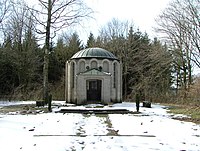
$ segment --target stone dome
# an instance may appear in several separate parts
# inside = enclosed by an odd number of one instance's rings
[[[107,59],[118,60],[116,56],[110,52],[104,49],[100,48],[89,48],[79,51],[71,57],[71,59],[75,59],[86,58],[98,58]]]

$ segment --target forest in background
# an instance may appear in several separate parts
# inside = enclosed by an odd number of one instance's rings
[[[155,31],[161,34],[161,37],[150,39],[147,33],[143,33],[128,21],[121,21],[117,19],[113,19],[100,29],[99,34],[95,37],[91,32],[88,38],[86,44],[83,43],[76,31],[69,32],[68,28],[75,23],[81,23],[81,20],[74,20],[67,25],[63,24],[56,27],[52,16],[51,20],[53,31],[49,36],[49,41],[45,41],[45,45],[41,45],[42,37],[47,40],[47,30],[42,31],[36,28],[38,23],[44,23],[46,29],[48,20],[43,22],[39,21],[34,9],[28,7],[24,2],[16,3],[4,0],[0,3],[0,22],[1,26],[0,31],[2,39],[0,46],[0,98],[23,100],[39,100],[43,98],[44,64],[45,58],[44,56],[48,54],[48,76],[49,88],[54,100],[64,100],[64,83],[65,63],[74,53],[85,48],[94,47],[100,47],[110,51],[122,61],[123,67],[123,96],[124,100],[134,101],[135,93],[142,93],[143,99],[154,102],[178,101],[195,101],[199,102],[200,98],[200,80],[193,76],[194,65],[200,68],[200,16],[199,12],[200,8],[200,4],[199,0],[175,0],[169,4],[167,8],[158,16]],[[63,32],[60,36],[56,36],[56,32],[59,32],[60,29],[62,25]],[[58,2],[49,0],[53,6],[58,6],[53,4]],[[87,17],[87,13],[82,15],[77,17]],[[41,4],[46,5],[45,1],[40,0]],[[45,51],[49,42],[48,53]],[[76,6],[80,3],[73,3],[71,4]],[[73,0],[73,2],[79,2],[79,0]],[[62,17],[61,14],[55,17]],[[62,21],[67,22],[64,18]]]

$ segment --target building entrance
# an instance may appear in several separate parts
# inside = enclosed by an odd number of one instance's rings
[[[100,80],[87,80],[87,101],[90,102],[100,102],[101,100],[101,95],[102,81]]]

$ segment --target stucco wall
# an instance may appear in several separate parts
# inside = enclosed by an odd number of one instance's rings
[[[121,70],[121,66],[120,62],[116,60],[102,59],[90,58],[92,59],[84,59],[80,58],[82,59],[75,59],[69,60],[66,64],[66,78],[65,85],[66,83],[65,90],[65,98],[67,102],[79,104],[85,103],[87,100],[86,80],[91,79],[97,79],[102,80],[102,90],[101,95],[102,103],[106,103],[107,104],[111,102],[109,101],[120,102],[122,98],[122,83],[121,74],[122,74]],[[88,75],[80,74],[92,69],[90,68],[94,67],[101,72],[102,72],[102,75]],[[114,62],[117,66],[115,76],[115,88],[114,85]],[[108,73],[109,74],[104,74],[104,73]],[[74,63],[74,68],[73,66]]]

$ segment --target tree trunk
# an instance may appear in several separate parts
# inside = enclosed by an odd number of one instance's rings
[[[124,98],[126,101],[127,97],[127,68],[126,61],[124,62],[125,66],[124,71],[125,69],[124,73],[125,71],[124,78]]]
[[[45,47],[44,52],[44,59],[43,74],[43,98],[46,102],[46,103],[48,102],[49,94],[48,76],[48,68],[49,60],[50,44],[50,34],[51,20],[51,16],[52,4],[51,0],[48,0],[48,15],[46,29]]]

